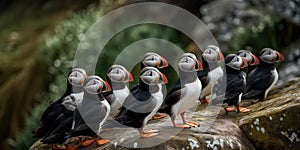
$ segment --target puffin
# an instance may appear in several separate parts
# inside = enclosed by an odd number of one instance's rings
[[[83,87],[84,94],[82,102],[78,104],[75,110],[74,115],[74,119],[75,121],[70,132],[63,138],[66,140],[72,137],[83,136],[95,137],[94,139],[83,142],[80,137],[79,140],[82,146],[86,146],[94,142],[98,145],[102,145],[108,143],[108,140],[97,140],[100,133],[102,126],[108,117],[110,112],[110,106],[108,102],[104,97],[102,93],[111,91],[110,85],[104,80],[98,76],[93,75],[84,80]]]
[[[280,62],[284,60],[284,56],[279,52],[270,48],[263,48],[259,55],[260,64],[247,75],[247,79],[248,83],[246,89],[246,91],[242,98],[245,99],[257,99],[259,100],[255,102],[257,102],[264,99],[268,96],[269,91],[274,87],[278,80],[278,73],[274,65],[275,62]]]
[[[243,113],[251,111],[249,110],[251,109],[241,107],[240,104],[243,93],[245,91],[246,87],[246,76],[243,72],[242,69],[248,66],[247,60],[246,59],[235,54],[230,54],[225,57],[225,59],[226,75],[219,79],[213,90],[215,92],[216,96],[212,102],[212,104],[215,104],[223,102],[223,103],[227,103],[229,107],[224,108],[226,112],[230,112],[235,110],[235,108],[229,106],[234,106],[238,109],[237,110],[238,113],[243,112]],[[225,91],[221,89],[223,86],[227,86],[226,87]],[[220,83],[225,83],[225,85],[224,84]]]
[[[149,120],[154,116],[161,106],[164,100],[162,90],[162,85],[168,83],[167,77],[156,68],[152,67],[145,67],[140,71],[139,82],[138,87],[126,98],[120,111],[114,118],[115,121],[107,124],[107,127],[112,128],[125,126],[135,128],[137,129],[141,138],[147,138],[159,135],[159,130],[143,130]]]
[[[168,67],[169,64],[168,63],[167,59],[160,55],[156,53],[152,52],[145,53],[140,63],[141,67],[141,70],[146,67],[154,67],[158,69],[162,69]],[[152,119],[155,120],[161,119],[166,117],[165,115],[161,114],[157,113],[159,114],[155,114]],[[137,84],[133,86],[130,91],[132,92],[138,88],[138,84]]]
[[[205,97],[211,95],[212,91],[212,90],[218,79],[222,77],[224,73],[222,67],[218,64],[224,61],[224,56],[219,48],[220,47],[218,47],[214,45],[209,45],[203,52],[201,57],[202,57],[203,70],[199,71],[197,71],[197,75],[200,80],[202,84],[202,91],[200,97],[201,104],[202,103],[208,103],[211,101]]]
[[[49,103],[49,105],[43,113],[40,120],[41,124],[39,128],[32,132],[34,138],[41,138],[45,136],[56,126],[54,124],[56,119],[61,120],[62,120],[68,116],[73,114],[72,113],[72,112],[67,105],[68,104],[62,104],[69,99],[68,97],[72,94],[80,94],[76,96],[80,96],[82,92],[82,86],[83,82],[88,75],[87,74],[85,70],[81,68],[73,68],[69,74],[68,73],[67,84],[67,88],[65,92],[59,99],[54,102]]]
[[[260,63],[259,58],[255,55],[249,51],[247,50],[239,50],[236,54],[246,59],[248,64],[248,67],[243,68],[242,70],[246,75],[253,70],[254,67]]]
[[[134,79],[131,73],[124,67],[120,65],[112,65],[109,69],[107,75],[107,81],[111,87],[112,89],[111,91],[104,93],[103,94],[106,100],[107,100],[111,107],[110,116],[114,117],[118,112],[122,106],[125,99],[130,94],[130,90],[129,89],[125,83],[132,82]]]
[[[167,113],[171,118],[172,123],[174,127],[179,128],[183,128],[198,127],[199,125],[198,123],[186,120],[184,115],[185,111],[197,105],[197,102],[199,97],[201,93],[202,85],[197,75],[197,71],[202,70],[203,68],[202,63],[198,60],[194,54],[190,53],[184,53],[180,58],[178,64],[180,80],[180,86],[175,85],[167,94],[163,104],[159,111],[159,112],[163,113]],[[185,124],[179,124],[175,123],[175,119],[178,114],[180,114],[183,122]]]

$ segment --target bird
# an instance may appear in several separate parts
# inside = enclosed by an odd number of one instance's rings
[[[86,146],[94,142],[98,145],[102,145],[107,143],[110,141],[103,139],[98,141],[98,137],[100,133],[102,126],[108,117],[110,112],[110,105],[104,97],[102,93],[111,91],[111,88],[109,84],[98,76],[94,75],[88,77],[83,84],[83,89],[84,93],[82,102],[79,104],[77,106],[74,113],[74,119],[75,121],[71,130],[64,138],[66,140],[72,137],[85,136],[94,137],[94,139],[90,140],[82,141],[80,137],[79,140],[82,146]]]
[[[119,127],[121,125],[129,127],[136,128],[138,131],[141,138],[147,138],[159,135],[159,130],[144,130],[144,128],[147,124],[147,123],[151,118],[157,112],[164,100],[162,90],[162,85],[168,83],[167,77],[156,68],[152,67],[145,67],[140,71],[139,82],[138,87],[126,98],[120,111],[114,119],[115,120],[112,124],[108,123],[109,128]]]
[[[284,56],[279,52],[270,48],[263,48],[259,55],[260,64],[254,69],[250,72],[248,73],[247,78],[248,83],[246,89],[246,91],[242,98],[245,99],[257,99],[259,100],[255,102],[257,102],[264,99],[268,96],[269,91],[274,87],[278,80],[278,74],[276,69],[274,65],[275,62],[280,62],[284,60]]]
[[[242,71],[246,74],[247,74],[253,70],[253,68],[256,68],[254,67],[260,63],[260,62],[258,57],[249,51],[247,50],[239,50],[236,54],[246,59],[248,64],[248,67],[243,68]]]
[[[245,90],[246,86],[246,77],[242,70],[244,68],[248,66],[247,60],[246,59],[235,54],[230,54],[225,57],[225,59],[226,75],[219,79],[213,90],[215,95],[211,103],[212,104],[222,103],[223,102],[228,104],[228,106],[234,106],[237,108],[237,112],[249,112],[250,110],[251,109],[241,107],[240,104],[242,95]],[[226,112],[230,112],[235,110],[235,108],[233,107],[226,107],[228,108],[224,108]]]
[[[202,103],[208,103],[211,101],[205,97],[211,95],[212,91],[212,90],[218,79],[222,77],[224,73],[222,67],[218,64],[224,61],[224,56],[219,48],[220,47],[218,47],[214,45],[210,45],[203,51],[202,56],[202,58],[203,70],[199,71],[197,71],[197,75],[200,80],[202,84],[202,91],[200,97],[201,104]]]
[[[145,53],[140,63],[141,67],[141,70],[146,67],[154,67],[158,69],[162,69],[168,67],[169,64],[168,63],[167,59],[160,55],[156,53],[152,52]],[[165,115],[161,114],[157,113],[159,114],[155,114],[152,119],[154,120],[161,119],[166,117]],[[137,84],[133,86],[130,90],[131,92],[137,89],[138,87],[138,82]]]
[[[190,128],[191,126],[196,127],[200,126],[198,125],[200,124],[190,121],[186,120],[184,115],[185,111],[197,105],[197,102],[199,97],[201,93],[202,86],[200,81],[197,75],[197,71],[204,69],[200,61],[201,60],[198,60],[194,54],[190,53],[185,53],[181,55],[178,64],[180,80],[180,86],[174,86],[167,94],[163,104],[159,112],[166,113],[171,117],[171,120],[174,127],[179,128]],[[182,120],[184,124],[179,124],[175,123],[176,115],[177,115],[180,114],[182,118]]]
[[[67,97],[75,93],[79,94],[82,93],[82,84],[86,77],[88,76],[85,70],[81,68],[73,68],[69,74],[68,75],[67,84],[67,88],[65,92],[59,99],[54,102],[50,103],[43,113],[40,120],[41,124],[39,128],[32,132],[34,138],[41,138],[45,136],[46,136],[46,134],[50,132],[54,125],[54,120],[58,119],[60,120],[65,118],[65,115],[69,115],[73,113],[63,104],[68,98]]]
[[[110,85],[112,89],[111,91],[104,93],[103,94],[105,98],[109,103],[111,108],[110,115],[110,116],[114,117],[118,112],[122,106],[125,99],[130,93],[129,89],[125,83],[132,82],[134,79],[132,75],[127,69],[120,65],[112,65],[109,69],[107,75],[107,80]]]

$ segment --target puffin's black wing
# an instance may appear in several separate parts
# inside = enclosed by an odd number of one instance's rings
[[[226,99],[234,99],[238,97],[244,90],[245,86],[244,83],[244,79],[242,75],[240,75],[232,77],[231,75],[227,75],[226,91],[225,96]]]
[[[172,114],[171,110],[172,106],[176,104],[178,101],[179,103],[179,101],[181,97],[181,89],[177,89],[176,91],[172,91],[172,93],[168,93],[164,101],[164,102],[159,110],[160,113],[166,113],[170,115],[172,115],[171,112]]]
[[[247,99],[256,98],[260,98],[256,96],[264,96],[264,92],[270,87],[274,80],[274,76],[270,72],[262,71],[264,70],[254,69],[256,70],[251,71],[248,76],[247,79],[247,83],[246,92],[247,93],[243,94],[243,98]],[[264,97],[259,97],[262,98]]]
[[[143,122],[146,116],[147,116],[154,110],[155,106],[155,104],[153,100],[151,100],[155,97],[152,97],[150,93],[148,91],[136,90],[126,98],[120,111],[116,116],[114,119],[118,122],[124,125],[136,128],[140,128],[143,124]]]

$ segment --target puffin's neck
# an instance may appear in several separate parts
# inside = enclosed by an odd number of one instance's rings
[[[84,92],[84,99],[85,101],[89,101],[100,100],[100,101],[104,100],[104,98],[102,94],[103,93],[97,94],[99,95],[95,94],[91,94],[85,91]]]
[[[210,62],[206,61],[202,55],[202,62],[203,68],[209,68],[207,69],[212,70],[218,67],[219,67],[218,61],[217,63],[216,61]]]
[[[197,74],[194,70],[194,72],[185,72],[180,69],[179,70],[180,80],[182,85],[194,82],[198,77],[197,78]]]
[[[265,62],[262,60],[259,61],[261,62],[258,67],[269,68],[271,70],[273,70],[275,68],[274,63],[270,64]]]
[[[237,70],[230,67],[226,66],[226,73],[229,74],[237,74],[241,73],[242,70]]]
[[[79,93],[83,91],[82,88],[83,87],[72,86],[71,88],[74,94],[75,93]]]
[[[142,81],[143,80],[139,79],[139,89],[146,91],[150,89],[149,88],[150,86]]]
[[[116,90],[120,90],[125,88],[127,86],[122,82],[118,82],[112,81],[107,75],[107,81],[111,87],[112,90],[110,91]]]

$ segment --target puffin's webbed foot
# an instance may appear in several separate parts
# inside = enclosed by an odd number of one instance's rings
[[[155,114],[152,118],[152,120],[157,120],[162,119],[166,117],[166,115],[160,114]]]
[[[82,138],[79,138],[79,139],[81,146],[85,147],[91,145],[94,141],[94,139],[90,139],[83,141]]]
[[[51,147],[53,150],[67,150],[67,147],[65,146],[54,144],[52,144]]]
[[[226,107],[228,108],[224,108],[226,112],[231,112],[235,110],[235,107]]]
[[[237,110],[239,114],[241,112],[244,113],[252,111],[250,109],[238,106],[237,105]]]
[[[94,140],[97,145],[100,146],[108,143],[110,141],[108,140],[103,139],[99,140],[98,139],[98,138],[95,138]]]
[[[148,132],[144,133],[146,132],[142,129],[137,130],[139,131],[141,139],[142,138],[147,138],[159,135],[159,133],[146,133]]]
[[[151,129],[149,130],[143,130],[143,133],[146,134],[155,133],[159,133],[160,131],[159,130]]]
[[[184,123],[192,127],[200,127],[200,124],[195,122],[189,121],[187,121]]]

